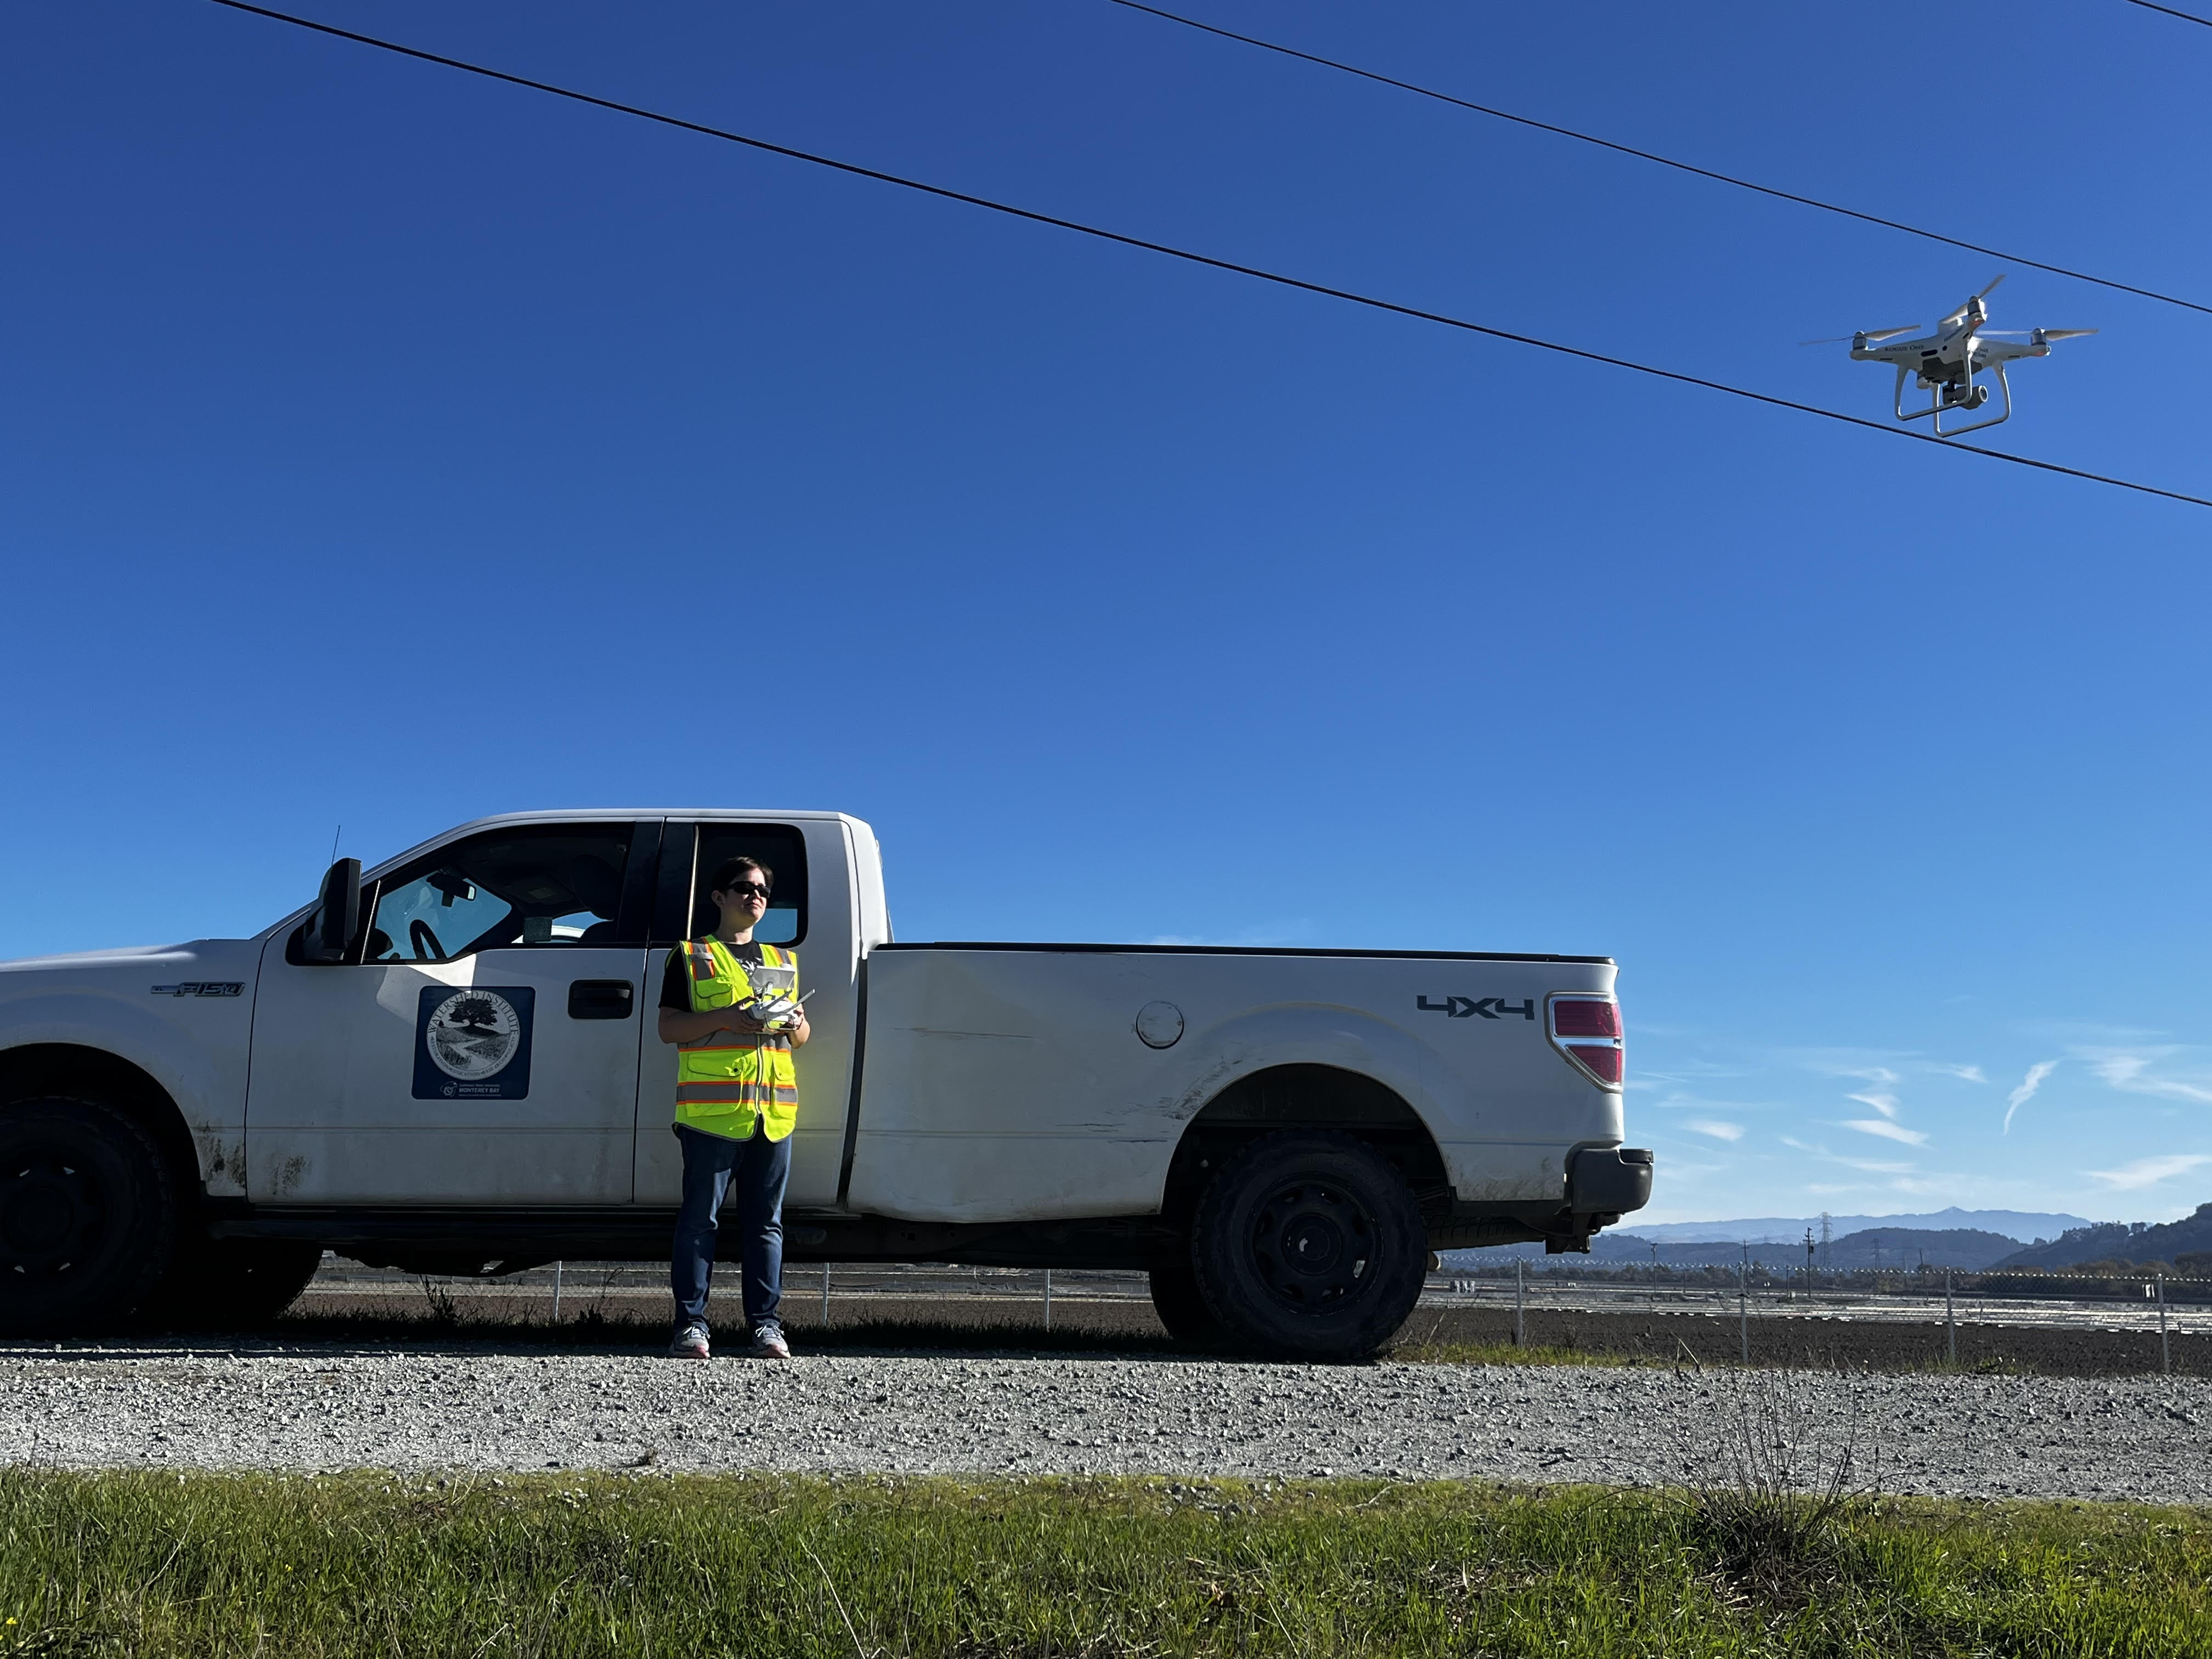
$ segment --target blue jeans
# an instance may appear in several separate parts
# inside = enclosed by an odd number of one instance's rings
[[[734,1188],[734,1224],[739,1236],[744,1313],[749,1329],[775,1320],[780,1308],[783,1237],[781,1208],[790,1167],[791,1138],[770,1142],[761,1127],[748,1139],[739,1140],[676,1126],[684,1156],[682,1200],[674,1236],[672,1282],[679,1324],[705,1320],[711,1273],[716,1257],[719,1212]]]

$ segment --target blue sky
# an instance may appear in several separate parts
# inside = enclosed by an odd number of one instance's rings
[[[0,13],[0,489],[3,954],[252,931],[307,896],[331,843],[370,860],[483,812],[622,801],[841,807],[878,827],[902,936],[1201,940],[1614,954],[1631,1028],[1631,1135],[1663,1154],[1652,1218],[1993,1206],[2164,1218],[2212,1194],[2212,1048],[2204,1012],[2207,513],[1954,454],[1258,285],[416,64],[186,0],[83,0]],[[1880,416],[1887,376],[1798,339],[1935,318],[2006,266],[1687,179],[1210,39],[1107,4],[450,6],[319,4],[316,16],[983,194],[1522,331]],[[1913,8],[1214,4],[1204,15],[1540,117],[2211,302],[2201,185],[2212,33],[2118,2]],[[2212,319],[2014,267],[1992,321],[2104,330],[2020,371],[2005,448],[2212,494],[2195,394],[2212,370]],[[726,689],[702,698],[678,663],[706,659]]]

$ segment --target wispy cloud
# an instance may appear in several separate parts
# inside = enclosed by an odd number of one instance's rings
[[[1869,1092],[1849,1095],[1847,1098],[1870,1107],[1886,1118],[1894,1121],[1899,1115],[1899,1103],[1895,1096],[1891,1094]]]
[[[2084,1172],[2106,1183],[2113,1190],[2137,1190],[2148,1188],[2212,1162],[2212,1155],[2191,1154],[2169,1154],[2142,1158],[2112,1170],[2091,1170]]]
[[[2158,1042],[2167,1035],[2163,1031],[2148,1028],[2116,1025],[2071,1020],[2044,1020],[2027,1023],[2023,1029],[2052,1041],[2074,1045],[2105,1045],[2127,1047]]]
[[[1708,1119],[1693,1119],[1685,1122],[1683,1127],[1689,1131],[1731,1143],[1740,1140],[1745,1133],[1743,1126],[1724,1121]]]
[[[1938,1077],[1986,1085],[1990,1080],[1980,1065],[1925,1058],[1909,1050],[1784,1049],[1776,1051],[1777,1057],[1821,1075],[1850,1079],[1885,1091],[1911,1077]]]
[[[1313,932],[1312,923],[1302,918],[1249,928],[1231,936],[1157,935],[1144,942],[1152,945],[1214,947],[1221,948],[1290,946],[1311,938]]]
[[[1909,1163],[1879,1162],[1837,1154],[1824,1146],[1805,1142],[1789,1136],[1782,1136],[1784,1145],[1829,1162],[1865,1172],[1891,1175],[1915,1174],[1918,1166]]]
[[[1909,1128],[1884,1118],[1843,1121],[1838,1126],[1867,1134],[1917,1146],[1925,1145],[1929,1138],[1924,1132]]]
[[[2036,1062],[2030,1067],[2022,1082],[2008,1092],[2008,1107],[2003,1121],[2002,1133],[2008,1134],[2010,1124],[2020,1108],[2034,1097],[2045,1079],[2053,1073],[2060,1062],[2054,1060]]]
[[[1663,1080],[1686,1083],[1696,1079],[1736,1078],[1748,1074],[1743,1066],[1692,1057],[1686,1059],[1677,1058],[1669,1061],[1666,1070],[1649,1070],[1645,1075]],[[1639,1021],[1637,1029],[1639,1034],[1646,1032],[1650,1029]]]
[[[1856,1079],[1877,1085],[1892,1085],[1902,1080],[1899,1073],[1886,1066],[1877,1065],[1862,1067],[1841,1067],[1832,1070],[1832,1075]]]
[[[1678,1088],[1656,1100],[1645,1101],[1644,1105],[1668,1110],[1696,1109],[1710,1115],[1759,1114],[1775,1109],[1778,1103],[1719,1098]]]
[[[1854,1079],[1871,1085],[1887,1086],[1901,1081],[1902,1074],[1895,1066],[1909,1064],[1915,1057],[1911,1051],[1845,1048],[1837,1048],[1782,1047],[1769,1051],[1776,1063],[1785,1064],[1821,1076]]]
[[[1951,1196],[1954,1200],[1960,1190],[1954,1178],[1938,1179],[1913,1176],[1901,1176],[1890,1183],[1892,1190],[1911,1196],[1922,1197]]]
[[[2117,1091],[2212,1105],[2212,1084],[2152,1074],[2151,1066],[2182,1051],[2174,1046],[2144,1048],[2076,1048],[2075,1053],[2100,1080]]]

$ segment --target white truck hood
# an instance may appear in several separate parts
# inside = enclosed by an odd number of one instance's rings
[[[199,940],[174,944],[123,947],[0,960],[0,973],[85,970],[159,962],[201,962],[220,958],[225,964],[258,963],[259,948],[256,942],[234,940]]]

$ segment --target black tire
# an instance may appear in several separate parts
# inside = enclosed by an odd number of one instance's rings
[[[1151,1296],[1157,1315],[1172,1339],[1183,1346],[1210,1352],[1225,1345],[1225,1333],[1200,1291],[1188,1249],[1176,1258],[1153,1264],[1149,1272]]]
[[[1428,1243],[1419,1207],[1398,1170],[1376,1150],[1349,1135],[1327,1132],[1286,1132],[1257,1140],[1220,1171],[1200,1198],[1194,1218],[1193,1261],[1200,1294],[1235,1344],[1277,1358],[1340,1363],[1367,1358],[1388,1341],[1412,1311],[1425,1282]]]
[[[273,1322],[294,1303],[319,1267],[323,1252],[320,1244],[280,1239],[212,1239],[203,1237],[189,1240],[175,1255],[168,1277],[154,1303],[152,1316],[156,1322],[176,1328],[200,1330],[252,1328]]]
[[[168,1268],[178,1241],[179,1186],[148,1131],[122,1111],[97,1100],[47,1097],[11,1103],[0,1109],[0,1331],[22,1335],[111,1329],[123,1325],[146,1305]]]

